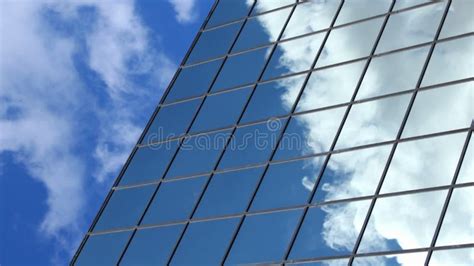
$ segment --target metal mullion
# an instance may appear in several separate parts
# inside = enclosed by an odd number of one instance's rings
[[[432,44],[428,53],[414,91],[407,108],[403,119],[396,137],[396,140],[400,140],[405,126],[412,108],[419,89],[421,85],[432,55],[434,50],[445,20],[448,13],[451,2],[451,0],[447,1],[444,12],[442,17],[440,21]],[[349,264],[352,265],[354,258],[354,256],[357,252],[363,236],[367,227],[372,213],[376,203],[376,198],[374,198],[371,203],[367,212],[367,214],[354,246]],[[392,149],[390,153],[375,192],[375,196],[379,194],[390,165],[395,153],[396,149],[398,145],[398,141],[393,144]]]
[[[454,189],[452,186],[448,191],[438,222],[429,248],[433,248],[435,245],[438,237],[449,205]],[[472,130],[474,130],[474,120],[471,124],[471,130],[468,132],[457,166],[451,182],[451,186],[455,185],[465,157],[466,152],[472,135]],[[432,250],[430,250],[427,255],[425,262],[425,265],[428,265],[432,255]]]

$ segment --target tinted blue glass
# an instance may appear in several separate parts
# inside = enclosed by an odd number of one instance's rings
[[[191,175],[210,172],[213,168],[217,160],[225,145],[227,139],[230,135],[230,131],[221,131],[212,134],[198,135],[191,137],[185,139],[166,176],[166,178],[180,176]]]
[[[206,217],[227,215],[231,214],[244,212],[247,206],[251,196],[255,189],[257,183],[263,171],[263,167],[224,173],[214,175],[196,212],[195,217],[199,218]]]
[[[284,9],[266,14],[248,19],[234,47],[233,46],[233,51],[240,51],[255,47],[266,44],[271,42],[276,41],[291,10],[291,8]]]
[[[155,185],[147,185],[149,186],[144,186],[126,189],[115,190],[105,208],[93,230],[96,231],[134,226],[137,224],[150,198],[156,187]]]
[[[293,4],[297,1],[295,0],[257,0],[255,6],[252,11],[252,14],[256,14],[275,9],[284,6]]]
[[[255,125],[243,127],[237,129],[228,146],[219,165],[219,169],[231,168],[234,167],[259,163],[268,160],[273,149],[279,137],[282,126],[286,121],[286,119],[279,119]]]
[[[221,59],[190,67],[183,68],[180,72],[171,89],[166,97],[165,103],[172,102],[181,99],[188,98],[201,95],[207,92],[223,60]]]
[[[242,22],[240,22],[208,31],[203,32],[199,38],[190,55],[187,61],[187,64],[194,63],[200,61],[217,57],[222,56],[228,53],[231,45],[235,38],[241,26]]]
[[[82,265],[86,266],[97,265],[114,265],[117,263],[120,256],[130,236],[132,231],[127,231],[118,233],[95,235],[89,237],[77,260],[74,265]]]
[[[244,123],[263,119],[278,116],[284,115],[290,112],[291,109],[302,86],[305,76],[304,74],[299,76],[270,82],[258,85],[253,95],[241,121]]]
[[[323,157],[310,158],[310,159],[280,164],[275,164],[271,165],[265,175],[265,176],[250,210],[260,210],[299,205],[307,203],[314,184],[314,180],[316,180],[320,171],[320,167],[322,163]]]
[[[142,144],[147,144],[164,140],[180,136],[184,134],[189,126],[202,99],[197,99],[193,100],[161,107],[158,113],[142,141]]]
[[[317,34],[281,43],[277,47],[270,60],[263,77],[264,80],[284,75],[309,70],[321,45],[325,33],[321,34]]]
[[[120,181],[120,185],[128,185],[156,180],[161,178],[177,148],[179,142],[175,141],[167,142],[139,148],[133,157],[124,174]]]
[[[184,220],[188,219],[195,205],[196,201],[202,192],[203,187],[207,178],[208,177],[198,177],[168,182],[163,182],[158,191],[143,220],[142,224],[159,224],[169,222]]]
[[[222,70],[217,78],[216,82],[213,86],[212,91],[217,91],[234,87],[244,85],[250,84],[256,82],[258,78],[266,60],[269,48],[262,48],[257,50],[236,55],[229,57],[225,63]]]
[[[208,96],[205,100],[204,104],[199,113],[191,129],[191,132],[197,132],[208,131],[212,129],[222,128],[233,125],[236,123],[243,110],[243,108],[248,99],[248,97],[252,89],[250,87],[225,93],[221,93],[216,95]]]
[[[246,1],[224,0],[220,0],[218,4],[213,13],[206,26],[207,28],[211,27],[228,22],[247,16],[248,13],[253,1]]]
[[[177,240],[185,225],[176,225],[174,226],[167,226],[148,229],[141,229],[137,231],[130,244],[120,264],[121,265],[128,265],[132,266],[137,265],[165,265],[167,262]]]
[[[300,259],[342,255],[347,255],[351,253],[366,215],[371,200],[367,201],[358,201],[354,202],[325,205],[319,208],[310,208],[306,216],[289,256],[290,259]]]
[[[327,265],[334,266],[343,266],[348,265],[349,261],[349,259],[335,259],[333,260],[325,260],[313,262],[306,262],[296,263],[286,264],[284,265],[295,266],[329,266]],[[356,265],[358,264],[353,264]]]
[[[196,222],[190,224],[171,262],[172,265],[216,265],[220,264],[222,260],[231,239],[234,231],[240,219],[235,218],[233,219],[227,219],[204,222]]]
[[[227,260],[225,264],[265,263],[266,262],[281,261],[300,217],[303,210],[291,210],[293,211],[279,212],[268,214],[247,216],[237,237]]]

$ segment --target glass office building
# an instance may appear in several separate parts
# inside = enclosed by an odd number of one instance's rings
[[[218,0],[215,4],[93,223],[72,261],[73,265],[215,265],[224,264],[355,265],[474,265],[474,141],[472,137],[474,109],[474,0],[435,1],[431,0],[316,0],[310,1],[280,0]]]

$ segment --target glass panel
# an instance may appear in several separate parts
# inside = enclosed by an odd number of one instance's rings
[[[432,254],[429,265],[432,266],[444,266],[448,265],[465,266],[471,266],[474,259],[474,248],[462,248],[460,249],[436,250]]]
[[[414,104],[403,132],[403,136],[406,137],[433,133],[469,127],[474,116],[474,111],[472,103],[474,102],[474,82],[465,83],[437,89],[422,91],[418,92]]]
[[[161,107],[159,111],[147,132],[141,144],[148,144],[181,136],[185,133],[189,126],[202,99],[197,99],[193,100]]]
[[[128,265],[132,266],[137,265],[165,265],[168,261],[175,244],[185,225],[176,225],[174,226],[169,226],[146,229],[141,229],[137,231],[128,248],[120,264],[121,265]]]
[[[269,120],[269,122],[255,125],[238,128],[233,136],[219,165],[218,169],[223,169],[260,163],[268,160],[272,151],[275,146],[281,131],[282,127],[286,121],[286,119],[278,119],[276,120]]]
[[[322,33],[292,40],[287,42],[279,43],[269,62],[264,74],[263,79],[266,80],[280,76],[289,74],[308,70],[311,66],[324,38],[324,33]]]
[[[360,99],[377,96],[415,88],[419,79],[421,71],[425,62],[429,49],[428,45],[426,47],[399,52],[380,57],[377,57],[372,60],[366,73],[363,81],[357,95],[357,99]]]
[[[378,15],[388,12],[392,1],[390,0],[379,0],[375,1],[371,0],[346,0],[336,21],[336,25],[344,24]]]
[[[455,188],[453,192],[449,204],[438,238],[436,242],[436,246],[453,245],[468,244],[473,242],[474,238],[474,204],[473,199],[474,191],[474,187]]]
[[[301,88],[306,75],[298,75],[300,76],[273,81],[268,83],[260,84],[257,86],[243,117],[240,123],[246,123],[254,121],[288,114],[291,110],[298,94]]]
[[[387,161],[392,145],[387,145],[378,147],[347,152],[332,155],[318,186],[313,202],[318,202],[351,198],[373,195],[374,194]]]
[[[373,45],[380,30],[384,18],[379,18],[336,29],[332,30],[322,52],[322,53],[316,65],[318,67],[334,64],[363,57],[370,55]]]
[[[429,2],[433,2],[433,0],[397,0],[394,7],[394,10],[399,9],[407,8],[410,7],[421,4]]]
[[[392,266],[413,265],[424,265],[425,260],[428,252],[418,252],[414,253],[394,254],[377,256],[367,257],[356,257],[354,260],[352,265],[356,266],[369,265],[388,265]]]
[[[253,10],[252,13],[253,14],[264,12],[284,6],[293,4],[297,1],[295,0],[257,0],[257,1]]]
[[[242,113],[244,107],[253,88],[249,87],[225,93],[221,93],[207,97],[191,129],[191,132],[198,132],[207,131],[213,129],[222,128],[234,125]]]
[[[207,217],[228,215],[236,213],[241,213],[245,211],[257,184],[263,172],[263,167],[249,169],[216,174],[213,177],[199,206],[194,217],[200,218]]]
[[[292,117],[280,143],[275,158],[277,160],[286,159],[328,151],[334,139],[336,132],[339,127],[346,108],[345,107],[295,116]]]
[[[144,218],[142,224],[146,225],[151,224],[160,224],[188,219],[195,205],[197,200],[201,194],[205,183],[208,177],[204,176],[202,177],[192,178],[167,182],[163,182],[160,187]]]
[[[377,199],[376,203],[368,224],[361,241],[358,252],[360,253],[401,250],[429,247],[446,197],[446,191],[435,191],[431,192],[413,194],[391,197]]]
[[[217,57],[222,56],[228,53],[231,45],[236,38],[239,30],[241,28],[242,22],[238,23],[234,23],[224,27],[220,27],[209,31],[202,32],[200,36],[186,62],[186,64],[189,64]]]
[[[449,185],[452,180],[462,149],[465,139],[465,133],[457,134],[400,143],[397,148],[385,178],[381,193],[393,192],[431,187],[445,185]]]
[[[190,224],[171,262],[171,265],[217,265],[221,263],[233,234],[239,222],[239,218],[219,220],[204,222],[196,222]]]
[[[473,141],[472,137],[471,137],[462,164],[460,171],[458,175],[456,183],[458,184],[470,182],[474,182],[474,154]]]
[[[94,231],[99,231],[136,226],[147,205],[152,194],[156,190],[156,185],[148,185],[139,187],[115,190],[112,195],[98,221],[94,228]]]
[[[317,208],[310,208],[302,225],[290,254],[289,259],[296,259],[313,258],[322,257],[344,255],[349,255],[352,251],[360,230],[364,222],[370,203],[370,201],[356,201],[354,202],[325,205]]]
[[[211,27],[238,19],[244,17],[248,15],[249,10],[253,3],[253,1],[246,1],[224,0],[220,0],[206,26],[207,28]]]
[[[349,263],[349,259],[334,259],[332,260],[325,260],[313,262],[309,262],[293,263],[287,263],[284,265],[299,266],[347,266]]]
[[[256,82],[267,59],[270,48],[262,48],[257,50],[252,51],[241,54],[230,56],[225,63],[222,70],[213,86],[212,91],[218,91],[231,88],[242,85],[247,85]]]
[[[325,29],[329,27],[340,4],[340,1],[308,1],[308,2],[300,4],[297,6],[284,32],[283,39],[285,39],[321,30]]]
[[[289,14],[290,14],[291,8],[287,8],[282,10],[277,11],[266,14],[248,19],[243,30],[240,35],[232,51],[240,51],[270,43],[276,41],[286,21]]]
[[[423,86],[424,86],[461,79],[466,78],[472,78],[474,75],[474,60],[472,60],[474,53],[474,37],[470,36],[470,37],[463,38],[445,42],[438,43],[435,48],[423,80]]]
[[[110,234],[105,234],[89,236],[89,237],[82,250],[77,260],[74,265],[82,265],[86,266],[93,265],[115,265],[120,257],[121,254],[132,232],[133,231],[125,231],[127,232],[122,232]]]
[[[387,98],[354,105],[351,110],[336,145],[336,149],[340,149],[355,146],[363,145],[391,140],[395,139],[406,111],[406,109],[410,100],[411,94]]]
[[[441,1],[434,4],[400,13],[395,13],[390,16],[376,51],[377,53],[387,51],[393,50],[421,43],[433,41],[446,5],[446,1]]]
[[[324,157],[316,157],[314,158],[287,163],[275,164],[271,165],[265,175],[262,183],[255,198],[250,209],[254,211],[307,204],[314,185],[314,180],[317,180]]]
[[[167,178],[172,177],[183,176],[210,172],[214,167],[216,162],[224,147],[231,132],[232,131],[222,131],[211,134],[206,134],[193,136],[185,139],[166,176]]]
[[[440,37],[441,38],[449,37],[474,31],[474,18],[472,15],[472,10],[474,10],[474,2],[467,0],[459,0],[457,1],[452,1],[450,6],[448,15],[444,23],[443,28],[441,32]]]
[[[169,103],[177,100],[197,96],[204,94],[208,91],[212,81],[220,66],[223,60],[221,59],[210,62],[194,66],[181,69],[181,70],[171,89],[166,97],[165,103]]]
[[[351,64],[347,64],[337,67],[333,67],[312,72],[309,80],[299,101],[297,109],[298,112],[344,103],[350,101],[356,87],[365,64],[365,60]]]
[[[234,243],[226,263],[232,265],[250,263],[257,263],[277,261],[281,261],[283,257],[303,210],[291,210],[293,211],[279,212],[261,215],[252,215],[246,217],[239,233]]]

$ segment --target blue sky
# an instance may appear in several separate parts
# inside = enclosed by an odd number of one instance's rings
[[[111,1],[107,0],[49,1],[6,1],[0,3],[0,265],[37,265],[66,264],[78,245],[117,174],[127,157],[212,4],[212,0]]]

